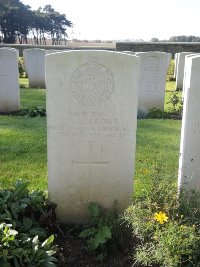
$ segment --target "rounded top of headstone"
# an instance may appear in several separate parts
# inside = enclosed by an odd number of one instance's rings
[[[31,54],[39,54],[46,55],[46,50],[45,49],[37,48],[27,48],[29,49],[24,49],[23,52],[23,54],[28,54],[26,53]]]
[[[1,59],[5,58],[5,60],[7,59],[11,59],[10,58],[11,55],[11,58],[15,58],[19,56],[19,51],[17,49],[6,47],[1,47],[0,49]],[[8,56],[9,54],[9,58]]]
[[[135,54],[138,56],[146,57],[150,56],[154,56],[165,57],[171,55],[171,53],[168,53],[160,51],[148,51],[144,52],[136,52]]]

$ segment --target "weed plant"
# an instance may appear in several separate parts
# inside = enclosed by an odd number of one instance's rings
[[[183,105],[183,101],[181,96],[180,93],[175,92],[171,92],[167,94],[166,104],[165,105],[165,109],[163,110],[161,110],[157,108],[152,108],[149,112],[142,110],[140,110],[139,109],[137,118],[140,119],[150,118],[153,119],[182,119]]]
[[[80,233],[80,237],[85,239],[87,244],[86,249],[91,252],[96,256],[96,261],[103,261],[107,255],[111,245],[113,250],[113,248],[120,239],[119,236],[120,236],[118,232],[120,224],[116,210],[116,204],[114,204],[114,208],[112,212],[105,211],[101,206],[96,203],[90,202],[88,208],[90,216],[90,220],[89,224],[85,225],[85,229]]]
[[[133,202],[126,210],[123,217],[124,221],[131,227],[133,235],[138,240],[134,256],[135,264],[139,264],[143,266],[151,266],[156,265],[163,267],[174,267],[187,266],[200,267],[200,209],[199,205],[200,197],[197,192],[190,192],[182,190],[179,195],[177,194],[176,177],[170,176],[162,171],[159,167],[155,167],[154,173],[152,173],[151,179],[148,184],[149,185],[148,189],[144,189],[143,193],[140,196],[134,197]]]
[[[31,106],[30,108],[25,108],[17,111],[7,112],[1,112],[0,115],[5,115],[20,116],[24,116],[31,117],[31,118],[39,116],[41,117],[45,117],[46,115],[46,111],[45,109]]]

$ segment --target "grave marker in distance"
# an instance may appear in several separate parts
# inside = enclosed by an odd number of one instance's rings
[[[0,48],[0,112],[8,112],[15,111],[19,110],[20,104],[19,87],[19,83],[18,62],[19,54],[18,50],[14,49],[6,48]]]
[[[45,88],[45,61],[46,49],[32,48],[30,49],[24,49],[23,51],[23,55],[24,59],[25,69],[28,75],[29,83],[29,87],[32,88]]]

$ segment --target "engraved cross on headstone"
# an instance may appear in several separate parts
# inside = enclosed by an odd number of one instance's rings
[[[92,178],[93,176],[93,171],[95,167],[104,167],[109,165],[111,163],[108,161],[99,161],[95,160],[96,156],[94,150],[94,141],[88,141],[89,145],[89,150],[90,152],[88,158],[90,160],[84,161],[78,161],[74,160],[73,159],[72,164],[80,166],[87,166],[89,169],[89,178]]]

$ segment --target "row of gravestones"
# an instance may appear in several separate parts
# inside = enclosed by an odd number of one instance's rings
[[[142,63],[143,57],[127,53],[119,53],[107,51],[70,51],[50,54],[46,56],[47,117],[48,169],[48,187],[50,200],[57,204],[57,215],[59,220],[63,222],[82,222],[88,219],[87,205],[91,201],[97,202],[106,208],[111,208],[116,200],[120,211],[126,208],[131,198],[133,187],[134,163],[136,138],[138,99],[138,94],[142,79],[147,85],[148,78],[140,76],[141,69],[147,70],[147,73],[154,74],[157,70],[160,74],[161,67],[156,59],[151,55],[150,63],[157,62],[156,69],[149,69],[148,65]],[[192,56],[187,69],[187,87],[185,91],[183,119],[181,142],[181,151],[179,177],[180,188],[185,182],[189,182],[189,188],[196,188],[199,183],[199,145],[200,128],[198,104],[200,77],[199,73],[200,65],[200,57]],[[4,56],[4,62],[9,62],[1,66],[0,100],[4,98],[4,94],[12,94],[2,90],[7,80],[14,83],[11,68],[11,54],[17,56],[16,50],[6,49],[0,51]],[[163,69],[167,70],[168,55]]]
[[[0,48],[0,112],[5,113],[19,110],[20,106],[19,81],[18,63],[19,57],[19,52],[17,49],[4,47],[5,48]],[[47,52],[45,50],[37,49],[33,49],[33,52],[29,53],[27,63],[25,67],[27,72],[30,73],[29,82],[32,87],[38,87],[45,88],[45,63],[43,59],[44,51],[45,51],[45,55],[55,52],[57,50],[51,50]],[[26,59],[26,52],[25,57]]]
[[[77,51],[78,52],[53,54],[46,57],[47,109],[48,141],[48,164],[49,198],[57,204],[57,217],[62,222],[83,222],[88,219],[87,206],[90,201],[96,202],[109,209],[113,206],[114,201],[117,201],[119,211],[123,211],[128,205],[132,196],[133,184],[135,148],[136,141],[137,105],[138,92],[140,85],[139,73],[141,68],[140,63],[142,58],[121,53],[89,51],[85,52]],[[185,187],[189,189],[195,189],[199,186],[200,162],[199,154],[200,148],[200,125],[199,116],[200,56],[191,56],[187,68],[187,86],[185,90],[183,120],[181,138],[178,185],[179,189]],[[58,75],[55,79],[53,74],[57,71]]]
[[[172,55],[168,53],[158,52],[149,52],[147,53],[133,53],[141,58],[141,67],[140,74],[141,72],[140,81],[140,91],[138,101],[138,108],[140,113],[147,113],[150,109],[155,107],[163,110],[164,108],[165,86],[166,76],[170,61]],[[29,79],[29,83],[30,87],[35,88],[35,87],[44,88],[45,86],[45,56],[52,53],[57,51],[44,50],[35,48],[37,49],[25,49],[23,52],[24,61],[27,72]],[[133,54],[132,52],[126,51],[125,53]],[[57,72],[54,74],[57,75]]]
[[[138,110],[141,114],[145,114],[152,108],[158,108],[162,110],[164,109],[165,87],[166,76],[170,61],[172,55],[168,53],[158,52],[154,52],[134,53],[126,51],[125,53],[134,54],[140,57],[141,64],[140,73],[140,84],[138,102]],[[53,53],[60,52],[55,50],[47,50],[35,48],[33,49],[25,49],[23,52],[25,70],[28,76],[29,80],[29,86],[32,88],[45,88],[45,56]],[[10,109],[5,110],[5,108],[1,108],[1,111],[9,111]],[[2,67],[6,59],[2,58]],[[5,52],[9,50],[6,48],[1,51]],[[58,72],[54,72],[54,76],[56,76]],[[16,105],[12,107],[16,109]],[[9,69],[5,72],[9,72]],[[19,103],[19,100],[16,101]],[[1,55],[0,58],[1,61]],[[15,65],[16,68],[16,62]]]
[[[187,66],[187,60],[192,56],[198,55],[198,53],[190,52],[180,52],[182,53],[177,53],[175,54],[174,63],[174,78],[176,78],[176,87],[175,85],[176,91],[183,91],[184,94],[184,91],[185,75],[186,70],[185,69]]]
[[[188,52],[184,52],[175,54],[175,63],[174,76],[176,79],[176,91],[182,91],[183,107],[184,107],[183,112],[182,124],[181,137],[180,147],[179,168],[178,184],[179,188],[183,187],[185,185],[188,189],[195,190],[199,190],[198,188],[200,184],[200,160],[199,156],[200,146],[200,118],[199,114],[200,110],[199,108],[200,92],[200,54],[196,53]]]

